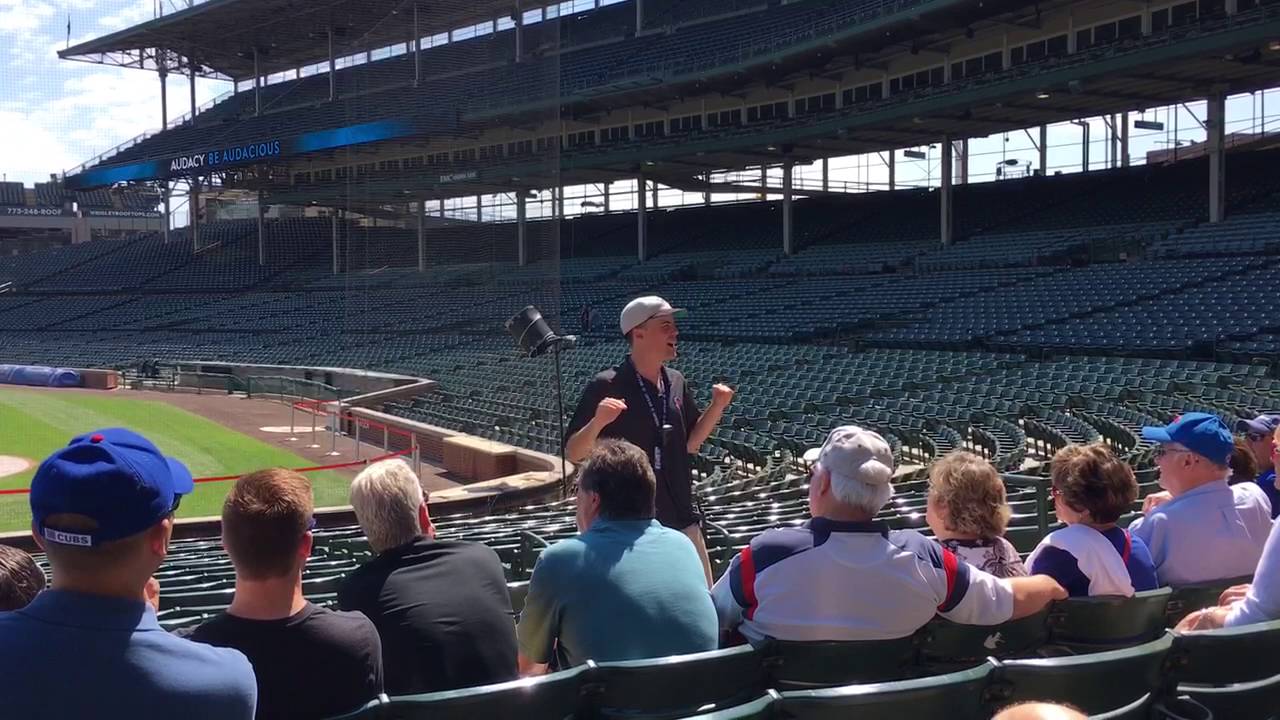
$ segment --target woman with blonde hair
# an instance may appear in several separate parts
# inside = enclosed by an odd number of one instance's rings
[[[978,455],[963,451],[955,451],[935,462],[930,471],[926,521],[939,542],[969,564],[996,577],[1015,577],[1028,575],[1027,570],[1015,549],[1003,536],[1011,512],[1007,502],[1003,482],[993,466]]]

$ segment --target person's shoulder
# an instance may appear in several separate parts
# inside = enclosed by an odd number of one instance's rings
[[[812,549],[817,545],[814,534],[808,526],[797,527],[777,528],[767,530],[751,539],[748,546],[754,568],[757,573],[772,565]]]
[[[621,366],[615,366],[602,370],[594,375],[589,382],[589,387],[606,387],[611,385],[617,381],[619,372]]]
[[[1244,482],[1229,486],[1237,504],[1243,503],[1247,505],[1260,504],[1264,502],[1270,502],[1261,486],[1254,482]]]
[[[888,543],[902,551],[915,555],[917,559],[928,562],[939,568],[943,567],[945,554],[952,553],[935,540],[930,538],[915,530],[909,529],[897,529],[889,531],[886,538]]]
[[[166,632],[155,633],[152,637],[170,651],[186,660],[204,665],[211,665],[252,672],[249,662],[245,655],[237,649],[221,645],[217,642],[222,636],[222,631],[226,624],[227,615],[223,613],[201,624],[185,638]]]

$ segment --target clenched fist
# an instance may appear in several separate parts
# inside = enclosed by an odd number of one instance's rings
[[[594,418],[598,425],[603,428],[616,420],[622,412],[626,410],[627,406],[624,400],[616,398],[604,398],[597,406]]]
[[[724,408],[728,407],[734,396],[734,390],[726,384],[714,384],[711,389],[712,393],[712,405]]]

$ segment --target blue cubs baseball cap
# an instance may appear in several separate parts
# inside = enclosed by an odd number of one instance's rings
[[[1216,463],[1226,465],[1234,449],[1232,434],[1223,421],[1215,415],[1198,412],[1191,412],[1182,415],[1165,427],[1142,427],[1142,439],[1162,444],[1176,443]]]
[[[42,462],[32,479],[29,498],[36,530],[44,540],[66,545],[91,546],[132,536],[151,527],[175,510],[180,497],[191,492],[194,485],[191,473],[181,462],[163,455],[156,446],[139,434],[123,428],[106,428],[75,437],[67,446],[55,452]],[[95,529],[60,529],[46,525],[46,519],[55,514],[74,514],[87,517],[96,523]]]

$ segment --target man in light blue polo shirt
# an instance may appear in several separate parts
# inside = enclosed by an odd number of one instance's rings
[[[184,640],[163,631],[144,595],[147,581],[166,556],[179,499],[194,488],[191,475],[181,462],[166,457],[147,439],[125,429],[105,429],[75,438],[40,464],[31,484],[30,501],[35,539],[46,551],[52,570],[52,585],[25,608],[0,615],[0,713],[7,718],[62,720],[69,718],[180,718],[184,720],[251,720],[256,708],[256,684],[251,666],[241,653]]]
[[[1256,483],[1227,484],[1228,460],[1234,448],[1231,433],[1218,417],[1204,413],[1186,413],[1166,427],[1147,427],[1142,429],[1142,438],[1159,443],[1156,449],[1161,485],[1172,498],[1148,511],[1148,515],[1135,521],[1128,529],[1148,545],[1161,584],[1177,586],[1253,574],[1272,526],[1270,503]]]
[[[576,518],[581,535],[554,544],[543,552],[533,571],[518,630],[519,663],[522,674],[540,674],[552,661],[559,670],[592,661],[632,660],[713,650],[718,646],[717,616],[706,585],[704,570],[695,547],[685,533],[662,526],[655,518],[655,477],[644,451],[625,441],[607,440],[596,443],[579,475]]]

